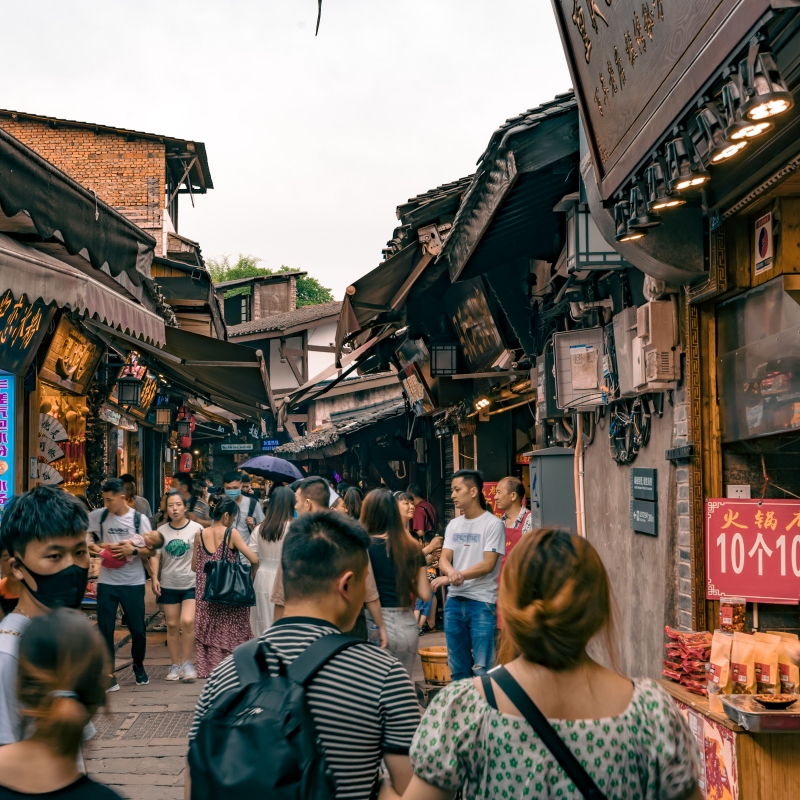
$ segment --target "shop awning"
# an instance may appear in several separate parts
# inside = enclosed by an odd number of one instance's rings
[[[124,272],[135,286],[151,278],[150,269],[156,241],[132,222],[4,130],[0,130],[0,208],[7,218],[25,211],[43,240],[55,239],[62,242],[70,256],[85,252],[94,269],[107,269],[114,278]]]
[[[210,399],[216,404],[243,417],[260,418],[263,410],[276,410],[263,357],[260,352],[250,348],[174,328],[166,328],[165,344],[163,348],[141,342],[99,323],[87,320],[94,329],[110,340],[111,345],[125,353],[134,350],[158,363],[159,371],[172,380]]]
[[[161,346],[166,342],[164,321],[160,317],[71,266],[5,235],[0,233],[0,286],[11,291],[16,299],[25,294],[31,303],[40,299],[47,304],[53,303],[103,323],[113,330],[128,334],[135,340],[141,339],[155,346]]]

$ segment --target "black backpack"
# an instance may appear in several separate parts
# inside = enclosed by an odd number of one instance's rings
[[[272,800],[333,800],[336,789],[332,775],[327,766],[306,698],[306,686],[322,666],[342,650],[363,642],[342,634],[326,634],[312,644],[287,667],[278,659],[281,669],[274,675],[269,673],[266,660],[266,650],[277,656],[268,643],[256,638],[234,649],[234,661],[241,687],[227,691],[218,697],[201,721],[188,753],[192,800],[229,800],[233,798],[268,798]]]

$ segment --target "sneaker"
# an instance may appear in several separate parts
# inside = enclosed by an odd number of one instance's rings
[[[178,681],[181,677],[181,669],[179,665],[172,665],[165,678],[168,681]]]
[[[145,685],[149,684],[149,679],[145,670],[143,666],[139,666],[134,663],[133,669],[136,685]]]
[[[195,681],[197,677],[197,673],[195,667],[191,662],[188,661],[184,663],[182,670],[182,675],[183,681],[187,683],[191,683]]]
[[[120,691],[120,687],[115,677],[114,676],[110,676],[108,681],[108,685],[106,691],[108,693]]]

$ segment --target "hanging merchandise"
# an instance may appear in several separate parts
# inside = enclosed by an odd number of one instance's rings
[[[51,403],[45,401],[41,405],[39,419],[39,435],[47,437],[54,441],[58,442],[67,440],[69,437],[62,423],[54,416],[49,413],[53,407]]]
[[[37,466],[37,478],[40,484],[54,486],[62,483],[64,479],[61,473],[53,467],[47,464],[39,463]]]
[[[43,458],[46,463],[51,463],[64,457],[65,453],[63,449],[55,442],[46,436],[41,436],[39,440],[39,455]]]

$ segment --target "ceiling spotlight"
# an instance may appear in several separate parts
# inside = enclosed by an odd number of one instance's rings
[[[739,67],[741,78],[741,114],[743,118],[757,121],[761,121],[784,113],[793,107],[794,101],[777,67],[772,53],[763,34],[758,34],[751,40],[747,58],[741,61]]]
[[[767,120],[755,121],[743,118],[741,111],[741,99],[743,92],[743,88],[741,84],[741,76],[735,67],[729,67],[724,74],[727,80],[722,90],[722,104],[725,111],[727,126],[725,133],[725,138],[734,143],[744,139],[754,138],[765,133],[773,127],[773,123]]]
[[[661,217],[656,213],[648,211],[648,205],[646,199],[647,191],[645,186],[640,181],[636,181],[631,189],[629,199],[629,207],[628,232],[641,230],[657,226],[661,224]]]
[[[489,406],[491,402],[486,396],[482,396],[475,399],[474,406],[477,411],[481,411]]]
[[[726,124],[718,105],[704,96],[698,103],[699,111],[697,117],[698,125],[705,139],[708,147],[707,154],[710,163],[717,164],[729,159],[737,154],[749,144],[748,139],[741,139],[737,141],[731,141],[726,138]]]
[[[705,169],[692,139],[685,130],[675,128],[673,139],[667,143],[667,185],[671,191],[683,191],[695,189],[710,180],[710,175]]]
[[[621,200],[615,204],[614,209],[615,226],[616,230],[615,239],[618,242],[634,241],[642,238],[648,234],[647,229],[635,230],[629,230],[628,225],[628,221],[630,212],[629,201]]]
[[[666,161],[654,153],[652,162],[645,171],[645,180],[647,188],[647,206],[648,212],[652,212],[675,207],[685,204],[686,200],[682,197],[677,189],[670,190],[666,178],[668,173]]]

